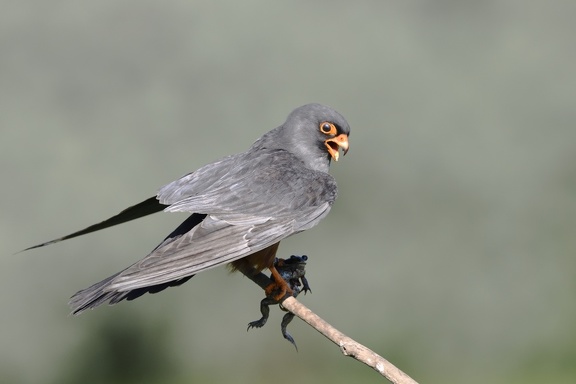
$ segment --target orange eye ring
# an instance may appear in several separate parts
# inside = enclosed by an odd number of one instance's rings
[[[328,122],[321,122],[319,126],[321,132],[327,135],[331,135],[333,136],[337,134],[337,130],[336,126],[332,123]]]

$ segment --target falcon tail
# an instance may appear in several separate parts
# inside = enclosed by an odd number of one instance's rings
[[[118,214],[108,219],[96,224],[90,226],[86,228],[65,236],[26,248],[18,253],[46,246],[65,240],[73,238],[97,231],[120,224],[136,219],[164,210],[167,206],[159,202],[155,196],[140,203],[130,207],[122,211]]]
[[[119,272],[85,289],[78,292],[71,297],[69,304],[72,310],[72,314],[77,315],[88,309],[92,309],[105,303],[112,305],[117,303],[125,299],[129,301],[133,300],[147,293],[157,293],[169,287],[179,286],[189,280],[193,275],[166,283],[136,289],[129,291],[106,290],[112,282],[121,272]]]
[[[71,297],[69,304],[72,310],[72,314],[77,315],[88,309],[92,309],[104,303],[115,304],[123,300],[133,300],[147,293],[156,293],[162,291],[167,288],[181,285],[195,275],[188,276],[175,280],[164,283],[149,286],[126,291],[120,291],[109,288],[115,280],[123,271],[121,271],[89,287],[78,292]],[[163,240],[158,246],[164,245],[177,239],[189,231],[201,222],[207,216],[204,214],[195,214],[190,216]]]

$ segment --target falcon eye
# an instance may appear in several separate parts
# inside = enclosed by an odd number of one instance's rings
[[[337,134],[337,130],[335,125],[332,123],[326,122],[322,122],[320,125],[320,131],[325,134],[328,135],[335,135]]]

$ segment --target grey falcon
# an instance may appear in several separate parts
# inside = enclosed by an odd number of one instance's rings
[[[63,237],[30,247],[25,250],[41,247],[96,231],[161,211],[170,212],[187,212],[192,214],[143,259],[123,270],[73,295],[70,302],[73,315],[106,303],[114,304],[124,300],[133,300],[146,293],[156,293],[168,287],[181,285],[199,272],[227,263],[233,270],[250,268],[255,274],[266,268],[270,270],[273,282],[266,290],[266,294],[273,294],[279,299],[292,290],[273,265],[280,240],[315,226],[328,214],[337,196],[337,186],[333,177],[328,173],[331,160],[338,161],[341,149],[345,155],[348,150],[350,128],[344,117],[332,108],[319,104],[307,104],[292,111],[282,125],[264,134],[245,152],[228,156],[200,168],[162,187],[155,196],[135,205],[104,221]]]

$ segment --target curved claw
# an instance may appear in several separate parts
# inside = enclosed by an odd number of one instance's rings
[[[285,280],[281,279],[273,281],[270,285],[265,288],[265,292],[266,296],[272,298],[276,302],[280,302],[287,294],[292,295],[293,291],[289,285]]]

